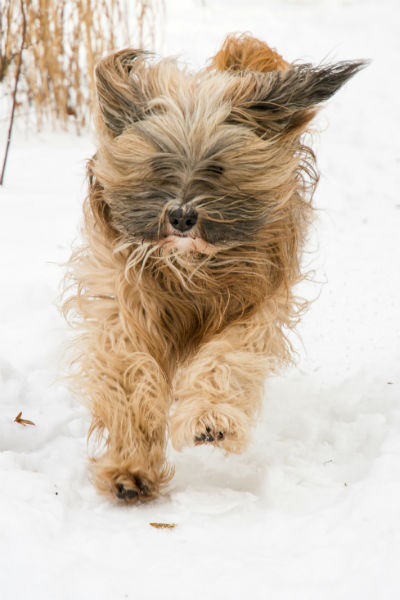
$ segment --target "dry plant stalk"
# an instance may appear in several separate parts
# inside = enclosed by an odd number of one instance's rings
[[[24,7],[24,0],[20,0],[20,6],[22,18],[22,26],[21,39],[19,51],[17,56],[15,76],[13,93],[12,94],[12,105],[9,125],[6,145],[0,179],[0,185],[3,185],[6,166],[14,121],[15,110],[17,105],[17,94],[21,71],[22,59],[22,52],[24,47],[26,35],[26,17]],[[5,73],[12,59],[7,57],[5,53],[5,59],[0,61],[0,81],[5,75]],[[11,27],[10,15],[7,15],[7,28]],[[4,74],[3,71],[3,66],[4,68]]]
[[[26,35],[23,45],[22,59],[17,107],[27,113],[33,106],[38,130],[49,120],[54,127],[58,123],[65,127],[72,117],[78,132],[85,126],[94,96],[94,64],[105,54],[124,46],[138,46],[150,49],[154,47],[158,16],[164,14],[164,0],[0,0],[0,81],[3,85],[2,95],[10,97],[17,68],[23,28],[23,13],[26,20]]]

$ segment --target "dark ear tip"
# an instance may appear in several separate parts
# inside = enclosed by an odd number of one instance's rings
[[[348,74],[350,77],[365,68],[371,63],[371,59],[358,59],[356,60],[342,61],[337,63],[333,65],[335,70],[339,73],[340,72],[344,74]]]
[[[333,65],[333,71],[337,73],[338,76],[342,75],[346,80],[359,72],[365,68],[369,65],[371,61],[367,59],[359,59],[355,60],[343,61],[337,63]]]
[[[314,73],[312,89],[310,96],[316,104],[327,100],[332,96],[351,78],[370,64],[370,60],[361,59],[357,60],[343,61],[331,64],[318,66],[312,69]]]

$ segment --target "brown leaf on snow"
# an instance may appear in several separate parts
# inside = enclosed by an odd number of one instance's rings
[[[22,418],[22,411],[21,411],[14,420],[14,422],[18,423],[24,426],[29,425],[35,426],[35,423],[29,420],[25,419]]]
[[[171,524],[167,523],[150,523],[151,526],[160,529],[166,528],[171,529],[173,528],[177,525],[174,523]]]

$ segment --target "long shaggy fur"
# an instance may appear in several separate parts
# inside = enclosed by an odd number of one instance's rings
[[[340,63],[332,66],[290,65],[260,40],[245,36],[229,36],[206,70],[192,74],[171,60],[158,61],[143,51],[127,49],[101,60],[96,69],[98,97],[98,150],[88,164],[89,192],[84,209],[84,243],[70,259],[70,286],[64,306],[79,334],[74,345],[73,386],[89,408],[93,418],[89,434],[106,446],[93,459],[94,480],[99,488],[129,502],[153,498],[172,476],[174,470],[166,463],[165,450],[168,432],[176,448],[210,442],[230,452],[242,452],[247,445],[250,427],[260,406],[265,376],[290,360],[290,346],[284,333],[296,324],[303,305],[293,295],[293,286],[301,280],[300,257],[311,215],[311,199],[317,179],[313,151],[304,144],[304,134],[319,102],[324,101],[362,66],[362,62]],[[178,209],[185,215],[196,214],[196,224],[186,233],[176,230],[170,215]]]

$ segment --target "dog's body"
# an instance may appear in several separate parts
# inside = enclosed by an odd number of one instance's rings
[[[97,486],[128,502],[153,498],[173,475],[164,455],[169,429],[174,447],[210,443],[231,452],[242,452],[248,441],[249,429],[259,409],[266,375],[290,359],[290,348],[284,332],[297,321],[300,306],[291,290],[301,278],[299,259],[311,210],[310,202],[317,178],[313,153],[301,139],[320,102],[326,100],[363,65],[362,61],[317,68],[306,65],[290,65],[263,43],[247,36],[229,37],[206,71],[192,75],[168,60],[156,63],[142,51],[125,50],[101,61],[97,68],[99,146],[96,154],[89,162],[89,195],[85,207],[85,245],[71,258],[72,276],[78,287],[64,307],[78,316],[76,324],[81,330],[75,362],[74,384],[89,406],[93,417],[90,433],[107,438],[104,453],[92,461]]]

